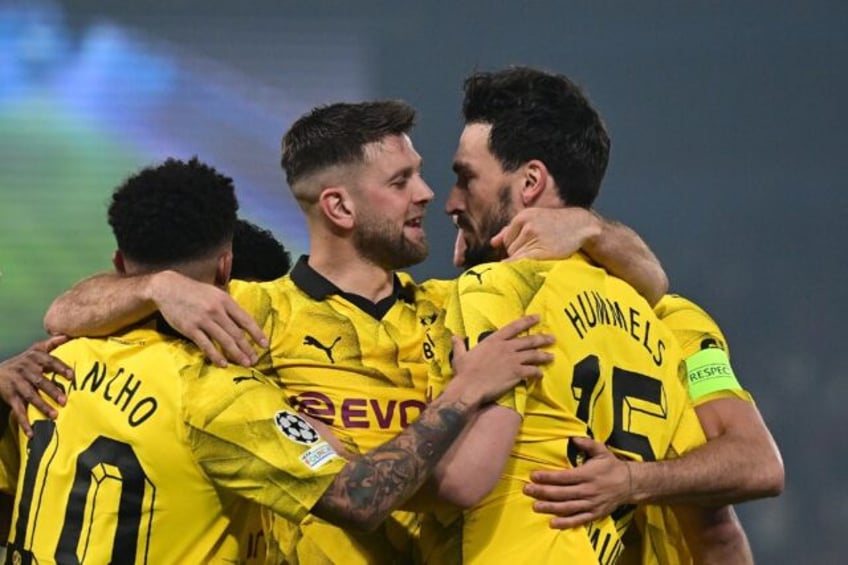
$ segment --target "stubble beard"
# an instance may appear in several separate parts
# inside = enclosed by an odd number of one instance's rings
[[[424,238],[419,242],[413,242],[404,236],[403,227],[399,230],[389,222],[379,219],[370,219],[365,222],[354,232],[353,243],[360,257],[387,270],[402,269],[420,263],[426,259],[429,253],[429,247],[427,242]]]
[[[510,198],[510,186],[502,186],[498,192],[498,201],[494,210],[486,215],[481,222],[478,241],[467,241],[463,266],[466,270],[482,263],[499,261],[506,257],[505,252],[502,248],[495,248],[489,243],[492,237],[508,225],[514,215]]]

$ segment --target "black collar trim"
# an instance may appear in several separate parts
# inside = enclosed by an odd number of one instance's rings
[[[399,299],[409,303],[414,303],[414,289],[409,286],[405,287],[396,275],[393,275],[393,290],[390,295],[376,303],[360,295],[343,291],[338,287],[308,265],[308,255],[303,255],[298,260],[290,274],[291,279],[298,288],[315,300],[320,301],[332,295],[338,295],[344,298],[363,311],[378,320],[382,318]]]

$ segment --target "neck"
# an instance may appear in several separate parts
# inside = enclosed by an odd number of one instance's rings
[[[390,295],[393,290],[393,272],[364,259],[358,254],[349,240],[334,238],[312,238],[310,246],[309,266],[344,291],[361,296],[375,303]]]

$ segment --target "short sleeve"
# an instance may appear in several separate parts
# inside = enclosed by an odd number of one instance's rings
[[[256,370],[232,367],[223,370],[204,364],[186,368],[182,371],[184,416],[189,444],[199,465],[212,481],[224,488],[268,508],[288,519],[297,522],[315,505],[343,466],[345,462],[307,421],[289,406],[282,391]]]

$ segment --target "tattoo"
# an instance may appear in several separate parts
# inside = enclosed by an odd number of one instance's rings
[[[360,529],[374,529],[396,508],[416,492],[430,475],[440,459],[463,429],[468,418],[468,407],[457,401],[439,406],[436,402],[423,412],[419,419],[393,439],[345,466],[312,510],[314,514],[341,526],[350,526]]]

